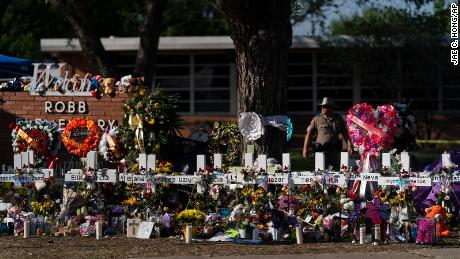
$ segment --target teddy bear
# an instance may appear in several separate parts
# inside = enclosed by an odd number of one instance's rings
[[[345,195],[341,195],[340,199],[340,203],[342,207],[343,210],[348,211],[354,211],[355,207],[355,204],[353,200],[349,198],[348,199]]]
[[[446,224],[445,224],[447,217],[447,213],[446,208],[445,208],[440,205],[435,205],[431,207],[426,209],[426,213],[425,218],[435,218],[437,221],[437,225],[438,235],[441,237],[446,238],[444,237],[449,237],[450,233]]]

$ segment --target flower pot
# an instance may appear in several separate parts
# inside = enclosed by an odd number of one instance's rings
[[[241,239],[246,239],[247,237],[247,233],[246,229],[239,229],[239,235]]]

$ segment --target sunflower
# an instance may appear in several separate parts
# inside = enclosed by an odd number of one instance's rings
[[[248,197],[251,193],[252,190],[250,189],[252,188],[246,187],[242,189],[241,193],[243,197]]]
[[[379,197],[381,198],[382,202],[386,202],[388,198],[386,192],[383,192],[383,191],[379,193]]]

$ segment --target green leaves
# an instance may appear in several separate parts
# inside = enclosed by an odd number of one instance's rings
[[[145,152],[156,154],[158,159],[167,160],[168,156],[173,153],[177,142],[177,138],[180,133],[179,131],[182,127],[182,120],[176,112],[174,103],[177,101],[177,97],[168,95],[158,89],[151,94],[147,91],[140,91],[132,95],[130,100],[125,104],[125,111],[126,115],[121,126],[120,125],[118,136],[127,150],[127,156],[128,168],[135,164],[140,150],[138,146],[138,142],[135,134],[136,130],[129,125],[129,115],[138,115],[142,118],[142,129],[144,137],[144,144]]]

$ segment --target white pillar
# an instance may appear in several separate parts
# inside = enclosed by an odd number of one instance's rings
[[[253,166],[253,153],[245,153],[244,158],[244,163],[246,164],[244,164],[246,168],[252,168]]]
[[[196,166],[197,166],[196,170],[197,172],[201,170],[206,170],[206,168],[205,155],[197,155]]]
[[[147,170],[150,171],[150,170],[155,171],[156,169],[156,155],[152,154],[149,154],[147,157]]]
[[[213,154],[214,168],[222,168],[222,154]]]
[[[340,166],[339,170],[340,169],[344,166],[348,168],[349,166],[349,157],[348,152],[341,152]]]
[[[263,154],[260,155],[259,154],[257,159],[258,163],[258,168],[256,169],[263,169],[266,173],[267,169],[267,156]]]
[[[95,170],[97,169],[98,157],[97,152],[95,151],[89,151],[87,155],[87,169],[91,168]]]
[[[408,152],[401,152],[401,158],[402,170],[404,170],[410,172],[410,157]]]
[[[391,157],[389,153],[382,153],[382,168],[385,167],[386,167],[390,168],[391,166]]]
[[[324,153],[320,152],[316,152],[315,155],[315,171],[318,170],[325,170],[325,160]]]
[[[283,153],[282,156],[282,164],[283,170],[287,169],[289,172],[291,168],[290,153]]]
[[[22,155],[20,154],[14,154],[14,170],[18,169],[22,169]]]
[[[139,157],[139,169],[140,171],[143,167],[143,169],[147,169],[147,154],[143,153],[140,153],[138,159]]]

